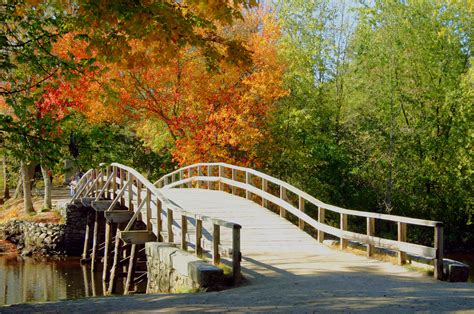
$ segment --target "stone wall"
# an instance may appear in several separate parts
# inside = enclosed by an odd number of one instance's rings
[[[175,245],[168,243],[149,242],[145,244],[147,260],[148,278],[147,293],[173,293],[192,292],[201,290],[215,289],[221,285],[224,281],[223,270],[215,266],[209,264],[189,253],[178,249]]]
[[[15,244],[22,255],[59,255],[80,256],[82,253],[85,235],[85,228],[87,223],[89,223],[92,231],[93,215],[95,211],[80,204],[64,204],[61,214],[65,217],[65,224],[56,224],[40,223],[17,220],[12,220],[0,226],[0,239],[7,240]],[[103,228],[101,228],[99,236],[103,238]],[[88,221],[88,215],[92,216]],[[102,221],[99,225],[103,225]]]
[[[60,255],[64,254],[64,225],[56,224],[39,223],[17,220],[12,220],[3,225],[0,232],[3,239],[7,240],[17,245],[17,248],[21,251],[22,255],[28,255],[32,254],[41,255]]]

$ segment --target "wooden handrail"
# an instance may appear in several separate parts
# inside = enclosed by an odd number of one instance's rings
[[[169,242],[173,242],[174,236],[174,224],[181,228],[181,239],[185,240],[187,233],[187,219],[192,219],[203,228],[207,227],[202,223],[208,223],[211,227],[205,232],[212,235],[212,247],[202,247],[202,229],[201,236],[189,242],[194,245],[196,254],[202,256],[203,250],[216,257],[216,252],[221,248],[220,241],[220,229],[215,226],[231,229],[232,233],[231,261],[233,268],[233,278],[236,283],[241,279],[240,269],[241,256],[240,247],[240,225],[235,223],[199,214],[193,208],[185,210],[171,200],[167,198],[149,181],[135,169],[118,163],[113,163],[109,165],[101,164],[101,169],[91,169],[82,177],[78,184],[77,193],[73,196],[73,200],[83,196],[89,197],[93,196],[96,200],[104,195],[112,195],[112,201],[107,211],[112,210],[120,202],[126,201],[129,205],[129,209],[133,210],[134,214],[123,231],[129,231],[132,227],[134,221],[138,218],[140,213],[146,215],[144,222],[147,226],[147,230],[153,230],[151,215],[153,205],[156,214],[157,228],[157,237],[159,241],[162,230],[161,221],[167,221],[167,234]],[[220,258],[212,258],[215,264],[220,263]],[[181,244],[184,249],[188,248],[188,242]],[[167,213],[167,219],[161,218]],[[138,208],[133,208],[134,201]],[[183,225],[184,218],[186,221]]]
[[[324,238],[324,232],[340,238],[341,250],[345,247],[347,239],[357,241],[367,245],[367,255],[372,256],[374,246],[398,251],[398,262],[403,265],[406,261],[406,253],[418,255],[434,260],[436,278],[441,279],[442,275],[443,243],[443,222],[377,213],[360,211],[347,209],[325,203],[297,188],[281,180],[252,169],[221,163],[198,163],[181,168],[164,176],[154,183],[156,187],[163,188],[170,188],[182,186],[192,187],[192,182],[197,182],[198,189],[206,181],[209,189],[211,184],[217,182],[220,190],[225,190],[224,185],[229,185],[231,194],[236,194],[236,189],[244,190],[246,199],[255,194],[262,199],[262,206],[267,207],[269,202],[280,207],[280,216],[286,217],[286,211],[298,218],[298,224],[303,230],[305,223],[318,231],[318,239],[321,243]],[[435,232],[434,247],[430,247],[406,242],[406,225],[412,225],[433,227]],[[387,239],[374,236],[374,226],[375,219],[397,222],[398,228],[398,240]],[[365,217],[367,221],[367,234],[362,234],[347,230],[347,216]],[[325,223],[325,215],[326,209],[340,215],[340,228],[335,228]],[[305,202],[309,202],[318,208],[318,219],[315,219],[304,213]],[[298,207],[290,203],[286,196],[288,190],[298,197]],[[269,182],[280,188],[279,197],[269,193],[268,188]],[[258,187],[252,184],[251,176],[259,178],[262,184]],[[237,172],[241,172],[245,180],[244,182],[238,180]],[[230,170],[231,178],[225,177],[226,170]],[[218,169],[217,173],[212,173],[214,168]],[[180,174],[178,180],[175,179],[176,174]],[[188,174],[185,179],[182,174]]]

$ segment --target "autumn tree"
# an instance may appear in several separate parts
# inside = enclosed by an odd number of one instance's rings
[[[226,57],[219,62],[217,69],[210,70],[206,51],[194,46],[188,46],[176,50],[173,58],[164,63],[160,56],[156,56],[152,47],[139,40],[130,41],[133,56],[140,56],[126,62],[105,74],[105,80],[113,89],[109,94],[109,101],[103,109],[104,119],[115,119],[126,116],[135,126],[136,131],[155,151],[159,151],[164,147],[170,147],[175,160],[182,165],[204,160],[215,161],[226,161],[248,165],[256,160],[256,145],[264,140],[264,125],[275,100],[286,94],[281,84],[281,79],[284,68],[276,53],[277,40],[280,35],[279,30],[272,16],[260,12],[248,12],[243,21],[238,21],[232,26],[219,26],[219,35],[229,40],[236,40],[244,43],[245,50],[251,52],[251,63],[234,59],[230,63],[230,52],[225,50],[221,51]]]

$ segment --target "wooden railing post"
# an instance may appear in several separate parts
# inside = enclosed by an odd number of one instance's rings
[[[299,196],[298,203],[298,207],[300,211],[304,213],[305,211],[305,199],[303,197]],[[301,230],[304,230],[305,224],[304,220],[300,219],[298,221],[298,225]]]
[[[113,176],[112,183],[112,197],[110,198],[114,199],[116,197],[117,185],[116,179],[117,177],[117,168],[114,166],[113,165],[112,172],[112,178]]]
[[[443,225],[442,223],[438,223],[435,227],[434,236],[434,247],[436,251],[436,257],[434,261],[434,277],[439,280],[443,280],[443,260],[444,256],[443,231]]]
[[[286,189],[282,186],[280,184],[280,199],[286,201],[287,196],[286,195]],[[281,217],[286,218],[286,210],[282,207],[280,205],[280,215]]]
[[[201,257],[202,257],[203,252],[202,245],[202,220],[197,218],[196,217],[195,236],[195,252],[196,256]]]
[[[398,241],[402,242],[406,242],[406,224],[401,222],[397,222],[398,237]],[[406,253],[401,251],[399,251],[397,252],[397,256],[398,264],[401,265],[402,265],[406,263]]]
[[[128,209],[132,211],[133,211],[133,202],[132,204],[133,198],[133,176],[129,171],[128,176],[128,183],[129,181],[128,190]]]
[[[198,170],[198,174],[197,172],[198,177],[201,177],[202,175],[202,171],[201,166],[198,166],[197,168]],[[197,188],[200,188],[201,186],[201,182],[199,178],[197,181]]]
[[[181,216],[181,249],[186,251],[187,249],[187,241],[186,236],[188,231],[187,222],[187,218],[183,213]]]
[[[152,216],[151,209],[151,192],[147,187],[146,189],[146,205],[145,203],[146,209],[146,226],[148,231],[152,231],[151,216]]]
[[[232,271],[234,284],[239,283],[241,280],[241,262],[240,241],[240,232],[241,226],[239,225],[234,225],[233,229],[232,238],[232,266],[233,264]]]
[[[169,208],[167,208],[167,230],[168,236],[167,241],[171,243],[174,242],[173,225],[173,211]]]
[[[188,178],[191,178],[192,176],[192,168],[189,168],[188,171]],[[189,181],[188,184],[188,188],[192,188],[192,181]]]
[[[109,187],[104,184],[102,187],[102,189],[105,189],[104,196],[104,197],[108,199],[110,197],[109,192]],[[111,167],[107,166],[106,167],[105,182],[107,182],[111,174],[110,168]]]
[[[262,181],[262,191],[264,192],[268,192],[268,181],[263,178],[261,179]],[[266,208],[268,205],[268,200],[266,198],[262,197],[262,206]]]
[[[250,174],[249,172],[245,172],[245,179],[246,181],[245,182],[248,186],[250,183]],[[249,191],[248,190],[247,188],[245,191],[246,199],[250,199],[250,195],[251,196]]]
[[[158,242],[161,242],[162,240],[161,231],[162,233],[162,205],[161,201],[157,198],[156,199],[156,204],[157,214],[156,218],[157,230],[157,238]]]
[[[212,253],[213,263],[214,265],[218,265],[220,262],[219,246],[220,242],[220,226],[216,224],[213,224],[213,238],[212,242],[213,246]]]
[[[340,230],[342,231],[346,231],[348,226],[348,219],[347,214],[340,213]],[[340,249],[342,250],[346,248],[347,246],[347,239],[345,239],[342,237],[340,237]]]
[[[222,181],[221,182],[221,178],[225,177],[224,176],[224,171],[223,167],[219,165],[218,168],[218,174],[219,178],[220,178],[218,183],[218,187],[220,191],[224,191],[224,185]]]
[[[374,236],[375,234],[375,219],[373,218],[367,217],[367,236]],[[370,244],[367,244],[367,256],[369,257],[373,255],[374,253],[374,246]]]
[[[122,189],[124,185],[124,180],[125,182],[124,177],[125,175],[124,170],[119,168],[118,171],[119,169],[120,181],[120,189]],[[125,200],[123,195],[124,195],[123,193],[122,196],[120,198],[120,203],[123,207],[125,204]]]
[[[213,166],[209,165],[207,167],[207,177],[211,177],[212,175],[212,167]],[[212,189],[212,183],[213,185],[212,181],[208,180],[207,183],[207,189]]]
[[[326,223],[325,222],[325,209],[321,207],[318,207],[318,222],[322,224]],[[319,243],[323,243],[325,236],[324,232],[320,230],[319,229],[317,233],[318,235],[318,241]]]
[[[236,170],[234,169],[232,169],[232,174],[231,179],[234,181],[236,181]],[[232,194],[235,195],[236,193],[236,187],[234,186],[232,186]]]

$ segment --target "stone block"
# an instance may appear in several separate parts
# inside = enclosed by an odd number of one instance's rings
[[[469,276],[469,266],[461,262],[449,259],[443,259],[443,276],[446,281],[455,282],[467,282],[467,280]]]

